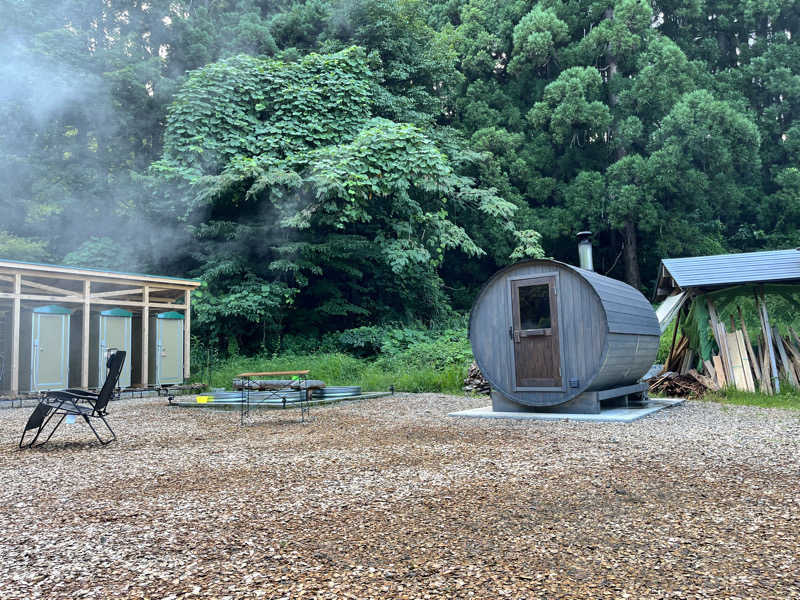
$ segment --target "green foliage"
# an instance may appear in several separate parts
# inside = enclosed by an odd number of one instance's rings
[[[329,336],[322,344],[328,347],[325,351],[313,353],[308,352],[320,342],[308,339],[291,341],[294,350],[284,352],[277,356],[263,356],[243,357],[234,353],[224,360],[212,355],[211,371],[212,375],[211,386],[229,388],[236,374],[248,371],[310,369],[312,377],[323,380],[330,385],[361,385],[364,391],[386,391],[393,385],[397,391],[461,393],[464,379],[472,359],[471,350],[464,330],[427,331],[418,329],[362,327]],[[194,355],[195,381],[207,380],[206,362],[209,355],[199,349]],[[380,353],[377,359],[364,358],[376,352]],[[341,351],[350,350],[352,354]]]
[[[418,127],[374,116],[370,92],[376,84],[362,49],[351,47],[331,55],[310,54],[295,64],[238,55],[191,73],[169,110],[163,158],[151,167],[152,183],[175,201],[166,205],[166,214],[188,221],[203,260],[199,266],[208,286],[197,305],[199,330],[221,343],[226,334],[247,337],[250,349],[275,347],[286,323],[326,330],[375,319],[435,320],[448,310],[438,271],[448,252],[458,251],[472,257],[486,254],[453,217],[476,212],[496,223],[509,239],[516,233],[511,219],[517,207],[456,171],[450,157]],[[529,253],[538,251],[534,232],[527,232],[520,245]],[[260,342],[251,324],[259,324]],[[167,187],[164,182],[176,182],[177,190]]]
[[[310,54],[297,63],[284,63],[241,55],[208,65],[191,73],[170,106],[164,142],[164,158],[153,166],[156,172],[168,175],[175,173],[192,181],[202,175],[216,175],[223,171],[232,159],[262,156],[278,159],[311,148],[337,143],[353,134],[369,115],[371,76],[362,50],[352,47],[333,55]],[[240,170],[250,166],[238,164]]]
[[[706,394],[702,400],[726,404],[752,406],[767,408],[774,408],[794,410],[800,410],[800,391],[794,389],[789,385],[787,381],[781,381],[781,394],[769,395],[739,391],[732,388],[728,388],[719,392]]]
[[[63,264],[74,266],[106,269],[120,271],[130,271],[135,269],[135,259],[131,256],[130,247],[121,246],[119,242],[107,237],[92,236],[81,244],[74,250],[66,255],[63,260]]]
[[[46,244],[44,241],[19,237],[4,231],[0,231],[0,256],[11,260],[30,261],[34,262],[44,260],[48,255]]]
[[[549,132],[555,145],[586,143],[597,137],[607,130],[611,122],[611,116],[608,106],[599,99],[602,85],[602,78],[596,69],[585,67],[573,67],[562,72],[557,79],[546,87],[541,101],[536,103],[528,114],[528,120],[533,127]]]
[[[542,67],[555,58],[555,49],[558,44],[562,44],[568,40],[569,36],[568,26],[560,20],[552,9],[543,9],[540,5],[536,5],[529,13],[524,16],[514,28],[513,37],[514,42],[513,57],[509,63],[510,72],[521,71],[526,64],[536,67]]]

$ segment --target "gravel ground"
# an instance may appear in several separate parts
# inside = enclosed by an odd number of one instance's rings
[[[0,410],[0,599],[48,598],[736,598],[779,599],[800,598],[800,413],[692,402],[630,424],[473,420],[446,417],[450,411],[486,405],[487,399],[422,394],[313,408],[310,423],[300,424],[298,410],[256,412],[249,427],[240,427],[238,413],[165,407],[163,400],[126,400],[112,404],[110,420],[120,440],[104,448],[88,443],[92,435],[83,424],[64,426],[44,450],[17,451],[18,435],[30,409]]]

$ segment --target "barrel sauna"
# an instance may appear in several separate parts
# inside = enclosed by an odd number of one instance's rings
[[[524,261],[505,268],[494,274],[478,294],[470,314],[469,337],[477,365],[491,385],[493,411],[540,411],[598,413],[602,404],[645,399],[647,386],[638,381],[654,363],[659,345],[660,327],[652,306],[638,290],[622,282],[562,262],[541,259]]]

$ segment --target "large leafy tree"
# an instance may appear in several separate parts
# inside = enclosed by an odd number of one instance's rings
[[[163,158],[152,166],[159,209],[193,228],[195,266],[208,282],[208,307],[238,321],[241,335],[256,315],[260,321],[282,322],[289,315],[294,326],[319,329],[354,326],[369,319],[435,319],[448,305],[438,272],[447,250],[457,250],[471,257],[485,254],[459,223],[462,214],[481,213],[520,245],[520,252],[537,251],[529,234],[518,234],[510,220],[515,206],[456,171],[446,153],[418,127],[373,116],[378,110],[372,92],[377,84],[363,49],[352,47],[331,55],[310,54],[294,64],[240,55],[192,72],[169,110]],[[260,296],[272,298],[260,309],[254,309],[229,290],[255,286]]]

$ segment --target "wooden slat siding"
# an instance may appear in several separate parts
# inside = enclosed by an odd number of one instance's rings
[[[508,329],[511,325],[510,298],[503,278],[503,282],[496,282],[486,287],[480,295],[481,300],[476,304],[471,316],[470,338],[475,356],[483,373],[491,379],[496,388],[502,390],[512,389],[513,361],[511,354],[511,341],[508,334]]]
[[[495,388],[519,402],[533,406],[552,406],[566,401],[580,393],[596,372],[605,346],[606,328],[604,312],[595,291],[572,268],[553,261],[532,261],[511,266],[495,275],[479,294],[472,311],[470,322],[470,339],[478,365]],[[563,380],[568,383],[570,378],[579,378],[580,388],[568,388],[563,392],[512,392],[512,379],[514,375],[512,352],[513,345],[508,333],[511,323],[511,304],[509,279],[541,276],[555,271],[559,272],[558,304],[560,312],[562,355],[565,359],[562,369]]]
[[[592,286],[599,296],[607,315],[609,332],[648,335],[660,335],[660,330],[657,318],[651,305],[639,291],[624,283],[598,274],[594,272],[580,269],[576,269]]]
[[[608,349],[602,365],[587,391],[632,384],[636,382],[641,375],[648,370],[656,358],[660,338],[656,336],[635,336],[624,334],[608,334]]]

